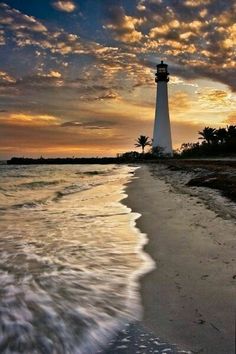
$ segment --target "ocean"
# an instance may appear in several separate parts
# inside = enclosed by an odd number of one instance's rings
[[[135,167],[111,165],[60,165],[16,166],[0,165],[0,328],[0,353],[48,354],[73,353],[83,354],[93,353],[105,346],[125,324],[139,320],[142,313],[139,294],[139,278],[153,267],[152,261],[142,250],[147,238],[135,226],[135,221],[139,215],[134,213],[120,201],[125,197],[125,186],[133,177]]]

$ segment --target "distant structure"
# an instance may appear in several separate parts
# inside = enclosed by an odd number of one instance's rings
[[[170,122],[169,114],[168,97],[168,91],[167,84],[169,80],[168,65],[163,63],[163,61],[160,62],[162,63],[157,65],[157,71],[155,75],[156,76],[155,80],[157,84],[156,108],[155,115],[155,119],[153,137],[153,148],[158,147],[162,148],[164,154],[173,155],[171,135]]]

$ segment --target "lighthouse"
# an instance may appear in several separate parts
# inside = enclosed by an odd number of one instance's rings
[[[160,62],[162,63],[157,65],[157,71],[155,75],[156,76],[155,80],[157,84],[156,106],[155,117],[154,129],[153,136],[153,148],[160,147],[165,155],[173,155],[172,146],[171,134],[169,113],[168,98],[168,89],[167,84],[169,80],[168,65],[163,63],[163,61]]]

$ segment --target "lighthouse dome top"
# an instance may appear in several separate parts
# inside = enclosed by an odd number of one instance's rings
[[[156,66],[159,67],[167,67],[169,66],[162,61],[164,60],[161,60],[161,63]]]

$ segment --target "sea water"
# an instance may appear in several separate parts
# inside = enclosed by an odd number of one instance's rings
[[[146,238],[135,227],[135,220],[138,216],[120,202],[125,196],[124,187],[133,177],[134,167],[111,165],[60,165],[16,166],[0,165],[0,353],[48,354],[75,353],[95,353],[98,348],[104,346],[116,332],[126,323],[140,319],[141,309],[139,294],[139,277],[151,268],[151,261],[142,250]]]

